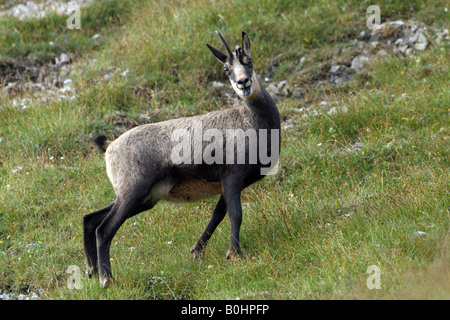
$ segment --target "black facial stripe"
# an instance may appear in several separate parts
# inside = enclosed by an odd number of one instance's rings
[[[236,56],[238,57],[239,61],[242,65],[245,65],[246,63],[244,61],[245,54],[244,54],[242,49],[238,44],[236,47]]]

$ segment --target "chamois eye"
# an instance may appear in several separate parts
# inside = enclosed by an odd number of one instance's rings
[[[253,60],[252,62],[252,58],[246,55],[244,57],[243,55],[242,62],[245,64],[252,64]]]

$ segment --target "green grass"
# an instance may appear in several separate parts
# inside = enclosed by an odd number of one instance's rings
[[[21,58],[37,58],[42,59],[49,58],[53,58],[63,52],[70,52],[74,54],[79,54],[98,47],[102,45],[101,39],[92,39],[92,36],[97,33],[101,34],[109,30],[108,26],[121,24],[123,19],[127,17],[132,3],[126,1],[108,0],[106,1],[96,1],[88,8],[81,8],[80,12],[81,18],[81,30],[72,30],[67,28],[67,16],[61,16],[54,14],[49,14],[40,19],[27,19],[21,20],[10,17],[3,17],[0,21],[0,43],[5,44],[0,47],[0,60],[16,59]]]
[[[282,131],[282,150],[279,173],[252,186],[243,193],[244,217],[241,233],[245,260],[231,262],[224,259],[229,244],[230,224],[225,219],[213,235],[203,261],[194,261],[188,252],[207,224],[216,199],[180,206],[164,203],[127,221],[114,237],[111,250],[113,272],[120,285],[102,290],[97,281],[82,276],[82,290],[69,290],[66,286],[68,265],[75,265],[84,270],[82,215],[103,207],[115,198],[106,174],[103,157],[97,153],[88,138],[103,132],[112,137],[119,135],[118,123],[142,123],[141,114],[152,114],[151,122],[212,111],[227,107],[209,84],[214,80],[225,81],[221,67],[207,50],[205,42],[220,47],[213,30],[220,29],[230,44],[236,43],[243,28],[252,38],[255,67],[259,75],[300,84],[316,73],[317,62],[321,55],[333,54],[365,28],[365,9],[371,3],[266,1],[229,1],[211,5],[206,0],[182,5],[174,1],[157,2],[101,1],[91,10],[82,11],[82,31],[65,30],[65,19],[54,15],[41,20],[21,21],[10,18],[0,18],[0,53],[8,59],[20,59],[29,54],[37,58],[53,57],[65,51],[77,53],[74,82],[77,94],[74,100],[43,102],[37,98],[25,109],[15,107],[11,97],[1,96],[0,117],[0,289],[18,293],[30,288],[46,299],[330,299],[450,298],[448,245],[449,215],[449,47],[448,42],[430,47],[416,58],[390,57],[372,62],[365,74],[342,87],[315,84],[305,85],[307,93],[303,101],[288,97],[278,104],[282,117],[297,120],[296,126]],[[383,19],[413,19],[449,28],[443,2],[425,5],[418,1],[380,3]],[[307,103],[317,105],[321,100],[347,107],[348,111],[307,117],[295,111]],[[381,290],[367,290],[367,268],[370,264],[381,267]],[[298,60],[304,56],[311,62],[299,71]],[[104,36],[100,47],[91,38],[97,32]],[[356,142],[362,142],[361,151],[351,151]],[[116,72],[111,81],[101,80],[110,72]],[[119,74],[129,68],[126,78]]]

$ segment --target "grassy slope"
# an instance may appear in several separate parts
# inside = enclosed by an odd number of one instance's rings
[[[365,76],[341,88],[307,86],[307,98],[313,103],[324,100],[347,106],[349,112],[305,118],[294,113],[304,102],[288,98],[278,105],[283,116],[295,118],[299,125],[283,132],[281,172],[246,190],[241,201],[245,204],[241,243],[248,259],[231,263],[224,260],[231,228],[225,219],[212,238],[203,262],[193,261],[188,250],[206,226],[215,199],[192,205],[178,206],[162,203],[151,211],[130,219],[119,231],[112,244],[113,271],[122,286],[105,290],[100,289],[97,282],[82,278],[82,290],[67,290],[65,271],[70,264],[84,268],[81,219],[83,215],[109,203],[115,196],[104,171],[104,160],[89,143],[89,137],[100,132],[118,136],[116,125],[119,120],[139,121],[139,114],[152,112],[152,122],[226,107],[208,83],[214,80],[225,81],[220,67],[206,49],[204,42],[219,46],[214,30],[221,29],[230,43],[235,43],[242,28],[251,35],[255,65],[260,75],[301,84],[305,73],[297,72],[297,62],[303,55],[313,62],[317,53],[323,54],[345,44],[364,28],[366,3],[314,2],[298,5],[290,1],[262,2],[256,7],[249,1],[229,1],[212,5],[205,0],[178,6],[173,2],[128,4],[118,26],[111,17],[122,11],[118,2],[107,2],[103,7],[117,12],[101,11],[105,24],[89,23],[72,41],[70,32],[61,33],[57,16],[51,27],[45,22],[0,21],[0,25],[11,32],[19,28],[25,36],[14,47],[6,36],[0,39],[3,56],[11,59],[29,50],[41,58],[59,54],[44,43],[55,37],[62,40],[57,50],[74,50],[80,57],[76,80],[78,98],[72,101],[36,103],[25,110],[18,110],[7,97],[3,97],[0,119],[0,288],[19,292],[28,286],[44,290],[45,298],[134,298],[194,299],[241,298],[356,298],[449,297],[448,264],[449,194],[448,157],[449,47],[435,46],[420,54],[420,60],[392,58],[372,63]],[[443,2],[425,6],[420,1],[380,4],[383,17],[392,19],[411,18],[442,26],[445,20]],[[370,291],[366,289],[367,267],[374,264],[381,267],[383,290]],[[116,76],[109,82],[97,83],[106,74],[119,68],[131,70],[127,77]],[[88,39],[99,31],[105,36],[104,44],[97,49]],[[364,147],[360,152],[344,152],[358,140]],[[40,47],[34,40],[42,33],[45,40]],[[315,72],[312,62],[305,70]],[[425,231],[427,236],[418,236],[416,231]]]
[[[0,58],[3,60],[23,58],[53,58],[63,52],[79,53],[98,47],[99,41],[91,38],[94,34],[104,32],[113,24],[120,24],[122,20],[130,11],[131,3],[127,1],[110,0],[96,2],[88,8],[80,8],[82,30],[71,30],[67,28],[67,17],[54,14],[49,14],[45,17],[41,19],[29,19],[21,20],[5,16],[0,19],[0,43],[2,43],[0,50]]]

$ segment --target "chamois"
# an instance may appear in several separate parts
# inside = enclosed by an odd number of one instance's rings
[[[227,259],[242,256],[239,240],[239,235],[242,218],[242,210],[240,196],[243,189],[264,177],[262,169],[267,168],[267,161],[262,161],[262,157],[258,154],[256,161],[249,161],[249,149],[256,144],[259,151],[263,149],[272,155],[277,163],[280,149],[280,117],[276,104],[256,77],[250,52],[250,40],[246,33],[242,31],[242,46],[237,45],[233,53],[220,33],[216,31],[226,49],[227,55],[207,43],[209,49],[222,65],[235,91],[245,102],[245,106],[229,108],[201,115],[141,125],[129,130],[110,143],[103,134],[94,139],[100,151],[105,153],[106,170],[116,195],[115,201],[101,210],[85,215],[83,219],[84,247],[88,275],[95,274],[99,276],[101,285],[106,288],[113,279],[110,262],[110,244],[115,234],[125,220],[139,213],[154,207],[159,200],[175,202],[190,202],[221,194],[207,227],[194,246],[190,250],[195,258],[199,258],[211,236],[228,211],[231,224],[230,247],[226,254]],[[251,141],[250,136],[235,136],[244,148],[246,157],[244,162],[239,161],[236,151],[231,160],[225,157],[225,152],[231,141],[224,141],[215,136],[215,142],[223,142],[220,147],[210,151],[210,155],[219,161],[210,162],[199,158],[195,150],[191,152],[191,148],[199,145],[189,145],[184,156],[184,161],[174,161],[173,151],[178,142],[175,138],[175,131],[190,134],[200,125],[204,131],[210,129],[223,134],[229,129],[241,130],[241,132],[255,132],[256,141]],[[201,141],[201,147],[205,148],[205,141]],[[266,139],[262,139],[262,133],[266,134]],[[231,143],[235,143],[234,137]]]

